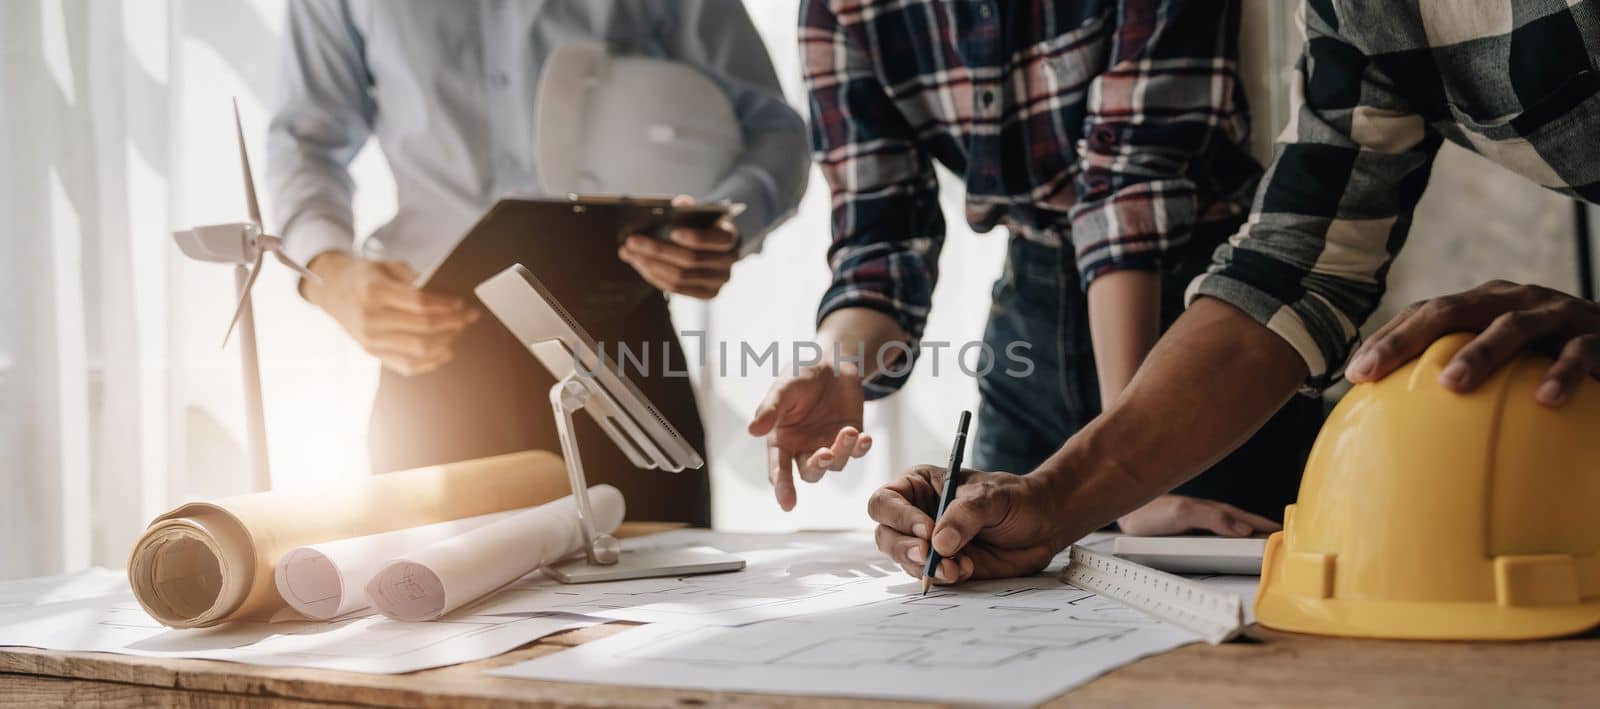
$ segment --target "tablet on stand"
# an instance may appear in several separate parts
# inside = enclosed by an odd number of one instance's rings
[[[630,380],[605,362],[600,347],[574,316],[550,292],[530,270],[521,265],[513,265],[475,287],[477,297],[557,380],[549,393],[585,545],[583,557],[547,568],[545,572],[564,584],[735,571],[744,568],[744,559],[713,548],[701,546],[647,550],[622,550],[617,539],[594,528],[585,475],[573,425],[574,413],[585,410],[636,467],[674,472],[704,466],[704,460]]]

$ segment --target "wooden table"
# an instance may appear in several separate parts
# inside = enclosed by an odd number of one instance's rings
[[[1126,665],[1052,701],[1048,706],[1207,706],[1288,705],[1306,706],[1403,705],[1456,706],[1600,706],[1600,634],[1558,641],[1519,643],[1437,643],[1316,638],[1253,628],[1247,640],[1219,646],[1193,645]],[[253,666],[206,660],[166,659],[0,647],[0,708],[72,705],[121,706],[315,707],[340,706],[506,707],[894,706],[877,701],[703,691],[668,690],[516,680],[484,675],[483,671],[546,655],[617,632],[628,625],[619,623],[560,633],[506,654],[477,662],[402,675],[376,675],[309,669]]]
[[[1600,637],[1533,643],[1468,644],[1322,639],[1257,629],[1251,642],[1217,646],[1193,645],[1124,666],[1051,702],[1048,706],[1240,706],[1263,705],[1332,706],[1413,705],[1444,706],[1594,706],[1600,702]],[[883,706],[883,702],[539,682],[485,676],[482,671],[549,654],[618,631],[622,623],[563,633],[489,660],[402,675],[372,675],[322,670],[252,666],[205,660],[162,659],[13,648],[0,649],[0,707],[37,707],[62,705],[255,707],[259,706],[586,707],[814,706],[823,707]]]

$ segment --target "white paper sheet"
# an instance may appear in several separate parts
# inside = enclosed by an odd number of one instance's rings
[[[494,671],[505,676],[579,682],[623,683],[650,686],[997,704],[1029,704],[1046,700],[1124,664],[1196,641],[1197,636],[1091,593],[1060,584],[1050,572],[1067,562],[1064,554],[1040,577],[972,583],[919,596],[920,584],[880,555],[866,533],[739,535],[685,530],[633,541],[637,546],[712,545],[747,558],[748,569],[734,574],[561,587],[537,576],[526,577],[484,604],[504,609],[552,609],[655,623],[530,662]],[[1255,578],[1220,576],[1195,579],[1250,598]],[[1109,547],[1113,535],[1097,534],[1081,543]]]
[[[390,618],[408,621],[431,620],[485,596],[523,576],[580,551],[584,542],[580,533],[576,504],[571,495],[512,515],[477,529],[439,541],[389,561],[374,575],[365,590],[376,608]],[[625,513],[622,495],[614,486],[598,485],[588,489],[596,532],[610,533],[618,527]]]
[[[889,599],[918,586],[916,582],[876,550],[869,535],[861,533],[804,533],[785,535],[715,533],[703,530],[681,530],[644,538],[623,540],[625,549],[707,545],[741,556],[748,563],[745,570],[731,573],[573,585],[560,584],[541,575],[526,576],[485,602],[500,608],[562,612],[629,621],[703,625],[735,625],[819,613]]]
[[[646,537],[624,540],[624,548],[637,549],[703,545],[713,546],[745,558],[749,567],[737,573],[575,585],[559,584],[539,573],[530,574],[480,602],[479,607],[495,608],[499,612],[560,612],[619,620],[698,625],[734,625],[815,614],[887,600],[911,591],[916,583],[877,551],[869,534],[854,532],[818,532],[787,534],[742,534],[692,530],[680,530]],[[1255,588],[1256,577],[1190,577],[1205,584],[1218,584],[1242,595],[1248,607]],[[1079,543],[1109,549],[1114,534],[1094,534]],[[1066,564],[1064,555],[1052,567]]]
[[[127,576],[124,572],[98,567],[93,567],[77,573],[31,578],[0,582],[0,614],[11,607],[32,605],[42,603],[55,603],[122,592],[128,588]]]
[[[920,586],[878,551],[869,534],[858,532],[818,532],[787,534],[744,534],[691,530],[680,530],[643,538],[624,540],[624,548],[636,549],[704,545],[737,554],[747,561],[747,569],[735,573],[564,586],[538,573],[524,577],[484,601],[495,607],[518,612],[561,612],[637,622],[689,625],[736,625],[822,613],[895,598]],[[1109,548],[1111,535],[1092,535],[1088,542]],[[1067,563],[1064,554],[1051,568]]]
[[[1040,703],[1125,663],[1199,640],[1195,634],[1152,619],[1115,602],[1043,577],[970,583],[921,596],[896,579],[878,580],[879,587],[901,589],[893,598],[863,606],[737,627],[716,627],[663,624],[644,626],[552,655],[490,672],[495,675],[529,679],[809,695],[825,695],[999,705]]]
[[[0,595],[8,604],[0,608],[0,646],[23,646],[68,651],[104,652],[155,657],[179,657],[390,674],[460,663],[495,656],[555,632],[596,624],[597,620],[565,615],[488,612],[471,607],[430,623],[403,623],[374,615],[331,622],[268,623],[259,621],[238,621],[203,629],[174,630],[161,625],[137,604],[123,579],[115,592],[84,596],[70,591],[88,586],[101,586],[112,572],[97,570],[83,574],[0,584]]]
[[[330,623],[234,623],[203,630],[171,630],[160,626],[131,600],[121,573],[104,570],[0,584],[0,644],[158,656],[191,657],[384,673],[402,672],[489,657],[554,632],[595,622],[549,612],[582,612],[670,624],[637,629],[553,655],[561,664],[535,668],[529,678],[550,671],[552,679],[666,686],[722,687],[733,690],[819,692],[889,698],[910,696],[957,701],[958,694],[934,698],[902,692],[943,686],[923,676],[950,674],[909,661],[878,674],[852,669],[829,669],[823,682],[812,676],[798,690],[779,687],[796,675],[745,659],[723,672],[710,660],[663,660],[642,650],[626,657],[616,653],[635,644],[660,651],[669,642],[695,647],[751,648],[750,659],[801,643],[861,650],[862,627],[886,635],[876,640],[904,648],[907,634],[930,633],[947,644],[961,637],[1002,648],[1023,646],[1053,661],[1036,666],[1022,655],[994,664],[967,687],[1014,686],[1005,696],[1053,695],[1133,659],[1192,641],[1192,636],[1173,637],[1141,615],[1099,598],[1071,599],[1075,591],[1047,577],[993,583],[1013,592],[1006,602],[977,607],[969,600],[948,601],[943,588],[930,595],[932,607],[955,606],[945,620],[972,620],[958,628],[908,623],[933,612],[911,595],[918,584],[880,556],[866,534],[741,535],[685,530],[624,542],[633,548],[710,544],[745,557],[750,565],[745,571],[722,575],[567,586],[533,575],[436,623],[404,623],[373,616]],[[1210,577],[1197,580],[1252,596],[1255,577]],[[1080,629],[1063,630],[1041,645],[1033,625],[1063,625],[1036,617],[1058,614]],[[991,587],[967,584],[955,593],[997,593]],[[724,630],[717,625],[802,617]],[[884,618],[897,603],[910,618],[900,621]],[[922,685],[884,679],[912,673]],[[1004,700],[986,693],[968,700],[986,704]],[[917,644],[907,657],[920,658],[932,645]],[[1064,649],[1107,627],[1114,630]],[[1011,627],[1028,628],[1008,636],[1001,631]],[[767,684],[750,686],[745,673]],[[686,623],[705,626],[692,635]],[[631,663],[623,674],[614,665]]]
[[[286,553],[274,568],[274,580],[279,593],[292,609],[309,619],[326,620],[368,608],[372,605],[365,588],[380,568],[390,561],[411,552],[503,519],[516,512],[509,511],[295,548]]]

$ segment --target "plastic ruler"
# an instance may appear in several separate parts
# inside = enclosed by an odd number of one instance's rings
[[[1236,636],[1244,629],[1243,602],[1237,595],[1210,589],[1186,579],[1125,560],[1096,553],[1075,545],[1070,549],[1070,562],[1060,573],[1061,580],[1079,588],[1097,593],[1152,616],[1194,632],[1211,644],[1219,644]]]

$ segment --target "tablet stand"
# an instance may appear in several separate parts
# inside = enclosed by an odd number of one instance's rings
[[[613,535],[596,530],[587,484],[573,423],[573,414],[584,409],[597,386],[592,378],[573,370],[551,388],[550,397],[569,480],[579,519],[580,532],[584,542],[584,557],[547,567],[546,573],[562,583],[578,583],[672,576],[681,576],[739,570],[745,566],[743,559],[710,547],[703,546],[623,551],[619,542]],[[634,451],[624,451],[632,458],[636,458]]]

